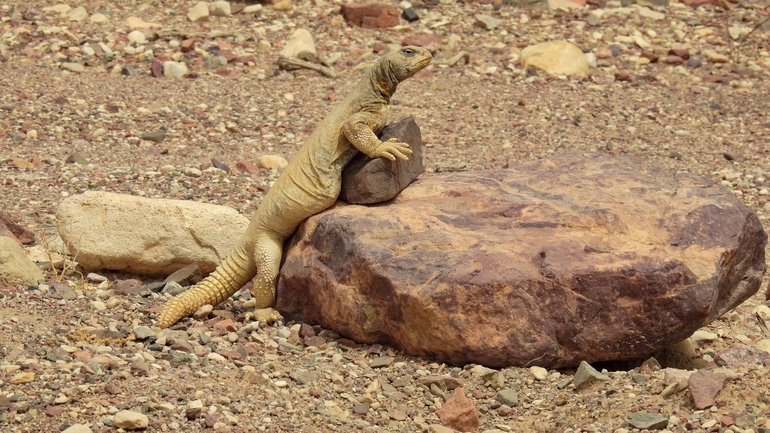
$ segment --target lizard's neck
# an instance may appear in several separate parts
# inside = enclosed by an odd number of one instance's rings
[[[369,79],[371,87],[374,91],[378,93],[388,102],[395,92],[399,81],[392,72],[387,62],[377,62],[372,68],[369,73]]]

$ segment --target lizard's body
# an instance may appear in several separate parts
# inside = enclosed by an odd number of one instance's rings
[[[405,47],[380,58],[345,99],[326,116],[291,160],[264,198],[245,233],[223,263],[209,276],[186,292],[172,299],[164,306],[157,320],[158,326],[164,329],[206,304],[216,305],[228,298],[256,275],[254,290],[258,320],[280,317],[271,307],[275,299],[275,288],[279,272],[283,243],[303,220],[332,206],[340,194],[342,169],[360,150],[372,158],[381,157],[407,159],[406,154],[411,154],[408,145],[392,139],[383,143],[375,136],[384,126],[387,120],[388,103],[398,84],[429,64],[432,56],[425,48]]]

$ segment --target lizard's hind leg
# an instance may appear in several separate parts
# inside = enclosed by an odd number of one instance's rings
[[[210,275],[188,290],[170,300],[162,309],[157,320],[157,325],[163,329],[172,325],[182,318],[191,314],[204,305],[209,304],[214,306],[224,301],[237,291],[256,274],[257,270],[254,261],[254,257],[247,252],[242,242],[230,253],[222,264],[215,269]]]
[[[282,318],[279,312],[273,308],[276,292],[276,287],[279,275],[283,246],[283,239],[265,234],[258,237],[254,245],[254,259],[257,270],[257,275],[254,280],[253,293],[256,303],[252,318],[257,321],[261,321],[271,323]]]

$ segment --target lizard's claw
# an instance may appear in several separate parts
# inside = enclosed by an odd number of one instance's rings
[[[412,155],[413,153],[408,144],[399,141],[395,138],[392,138],[380,144],[377,149],[378,157],[384,157],[394,162],[398,158],[405,161],[409,159],[407,155]]]
[[[276,310],[272,308],[268,307],[269,308],[258,308],[245,314],[245,319],[248,320],[260,322],[264,322],[270,324],[279,320],[283,321],[283,316]]]

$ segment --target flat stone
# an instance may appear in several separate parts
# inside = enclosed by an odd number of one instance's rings
[[[133,430],[146,428],[149,424],[149,420],[147,416],[138,412],[126,410],[122,410],[115,414],[113,422],[116,427],[122,428],[128,430]]]
[[[85,425],[81,424],[73,424],[61,432],[62,433],[92,433],[92,429],[89,427]]]
[[[340,199],[352,204],[371,204],[386,201],[393,198],[424,172],[422,141],[420,129],[411,116],[393,124],[386,126],[380,134],[380,140],[384,142],[394,137],[402,142],[409,144],[413,153],[407,161],[398,160],[392,161],[382,158],[371,159],[361,152],[343,169]]]
[[[586,362],[582,360],[573,378],[573,383],[578,390],[596,381],[608,381],[612,379],[608,376],[599,372]]]
[[[659,414],[643,412],[635,412],[628,421],[633,428],[652,430],[659,430],[667,427],[669,418]]]
[[[757,216],[728,190],[710,180],[690,173],[673,173],[637,158],[596,153],[567,153],[501,170],[423,175],[385,206],[337,206],[305,220],[287,245],[277,291],[277,309],[289,320],[320,325],[360,343],[386,343],[411,355],[435,358],[456,365],[474,363],[492,367],[526,365],[535,359],[542,368],[560,368],[590,362],[642,357],[686,339],[694,332],[755,294],[765,271],[764,250],[766,235]]]
[[[65,243],[78,253],[77,260],[80,265],[91,271],[110,269],[149,275],[168,275],[185,266],[195,264],[206,274],[214,270],[224,259],[248,226],[249,220],[232,208],[184,200],[154,199],[105,192],[90,191],[62,200],[56,214],[58,231]]]
[[[714,361],[719,365],[733,368],[740,367],[744,367],[752,365],[763,365],[766,360],[770,357],[770,353],[741,343],[735,343],[722,350],[714,357]]]
[[[35,242],[35,237],[34,233],[15,221],[10,215],[10,214],[0,211],[0,227],[3,227],[9,231],[13,237],[14,237],[22,244],[31,244]]]
[[[513,390],[509,389],[505,389],[498,392],[496,396],[496,400],[501,403],[512,407],[517,406],[519,402],[517,393]]]
[[[716,403],[714,399],[719,392],[723,387],[725,382],[729,377],[722,373],[716,373],[710,370],[699,370],[688,377],[688,384],[693,400],[695,408],[701,410],[712,406]]]
[[[170,275],[162,282],[165,284],[175,282],[180,285],[187,286],[196,284],[203,279],[200,268],[195,263],[181,268]]]

